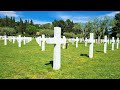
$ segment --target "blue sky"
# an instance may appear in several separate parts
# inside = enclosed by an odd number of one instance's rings
[[[90,20],[93,20],[93,18],[97,17],[101,18],[105,16],[110,16],[108,17],[112,18],[116,15],[115,14],[120,12],[120,11],[0,11],[0,16],[2,17],[6,16],[6,15],[10,17],[12,16],[16,18],[16,22],[17,20],[18,22],[21,17],[23,20],[30,20],[32,19],[34,23],[34,24],[38,24],[51,23],[55,19],[59,20],[62,19],[64,20],[69,19],[73,20],[74,23],[78,22],[85,23]]]

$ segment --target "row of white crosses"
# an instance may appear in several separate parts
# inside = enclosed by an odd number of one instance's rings
[[[86,37],[85,40],[85,46],[87,46],[88,39]]]
[[[53,70],[59,70],[61,66],[61,44],[65,44],[66,43],[64,39],[61,38],[61,28],[59,27],[54,27],[54,38],[47,38],[46,41],[47,44],[54,44],[54,48],[53,61]],[[89,50],[89,58],[93,58],[93,43],[95,42],[93,33],[90,33],[90,39],[87,41],[90,43]],[[78,39],[77,37],[76,40],[77,44],[79,40]]]
[[[41,36],[40,36],[36,38],[36,41],[40,47],[41,45],[42,47],[42,51],[45,51],[45,43],[47,39],[46,37],[45,39],[45,34],[44,36],[43,34],[41,39]],[[63,41],[65,42],[62,46],[63,49],[65,49],[66,43],[66,38],[67,37],[63,36]],[[42,45],[41,44],[42,41]]]
[[[7,38],[7,36],[5,34],[3,40],[4,38],[4,45],[7,45],[7,41],[8,39],[11,43],[13,39],[13,43],[14,45],[16,39],[18,42],[18,47],[21,47],[21,43],[23,40],[24,45],[32,40],[32,38],[30,37],[21,37],[21,35],[19,35],[19,37],[12,36],[12,37]]]
[[[64,39],[61,38],[61,28],[59,27],[54,27],[54,38],[47,38],[46,41],[47,44],[54,44],[54,48],[53,61],[53,70],[59,70],[61,66],[61,44],[65,44],[66,43]],[[90,43],[89,52],[89,57],[92,58],[93,58],[93,44],[95,41],[93,35],[93,33],[90,33],[90,39],[87,41]],[[77,39],[79,38],[76,38],[77,44],[79,40]]]
[[[79,39],[77,36],[75,40],[74,38],[68,39],[69,43],[70,41],[73,45],[76,40],[76,48],[78,47],[78,43],[80,40],[80,44],[83,40],[85,42],[85,46],[87,46],[88,40],[86,37],[85,40],[82,38]]]
[[[39,45],[40,47],[42,42],[42,51],[45,51],[45,43],[47,38],[45,38],[45,35],[42,35],[42,39],[40,35],[38,38],[37,36],[36,41]]]
[[[54,27],[54,38],[45,38],[45,35],[42,35],[42,38],[39,39],[41,39],[40,42],[42,41],[42,51],[46,50],[45,49],[45,40],[47,44],[54,44],[54,48],[53,61],[53,69],[55,70],[59,70],[61,66],[61,44],[63,44],[63,49],[64,47],[64,46],[66,43],[66,39],[64,36],[62,40],[61,35],[61,28],[59,27]],[[89,58],[93,58],[93,43],[95,42],[94,38],[94,34],[92,33],[90,33],[90,39],[86,40],[88,39],[84,40],[87,41],[89,44],[90,42],[89,51]],[[105,36],[104,43],[104,53],[106,53],[107,47],[107,36]],[[22,39],[21,40],[21,35],[19,35],[19,37],[17,39],[19,43],[18,44],[19,47],[21,47],[21,43]],[[79,40],[77,36],[76,39],[71,39],[74,41],[76,41],[76,47],[78,47],[78,42]],[[114,50],[114,41],[115,43],[114,37],[112,37],[112,50]],[[117,39],[117,49],[118,47],[119,39]],[[5,35],[4,39],[6,42],[7,39]]]
[[[24,37],[26,36],[22,37],[21,36],[20,34],[17,38],[18,43],[18,47],[21,47],[21,41],[22,43],[22,40],[24,45],[29,42],[32,41],[32,37]]]
[[[69,38],[68,41],[72,43],[72,45],[74,45],[75,39],[73,38]]]
[[[107,36],[105,36],[104,39],[104,53],[106,53],[107,49],[107,45],[108,39],[107,41]],[[114,47],[115,41],[113,36],[111,41],[112,45],[112,50],[114,50]],[[116,42],[117,44],[117,48],[116,46],[117,50],[119,46],[119,38],[117,38]]]
[[[76,39],[72,38],[68,39],[68,41],[72,43],[73,45],[76,40],[76,49],[78,46],[79,38],[77,36]]]
[[[114,37],[112,37],[112,42],[111,40],[112,44],[112,50],[114,50],[114,46],[115,42]],[[119,46],[119,38],[117,38],[116,42],[117,44],[117,48],[116,46],[117,50]]]

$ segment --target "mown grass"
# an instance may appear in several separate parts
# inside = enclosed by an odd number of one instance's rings
[[[25,45],[24,46],[22,42],[22,48],[18,47],[17,41],[14,45],[12,42],[8,42],[8,45],[4,46],[4,43],[1,39],[0,41],[0,78],[3,79],[119,79],[120,77],[120,49],[116,49],[116,45],[115,44],[115,49],[113,52],[111,49],[111,44],[108,45],[108,49],[106,54],[103,53],[103,44],[97,45],[99,44],[94,44],[94,56],[92,59],[88,58],[89,43],[87,47],[84,46],[84,44],[79,44],[78,48],[75,47],[75,43],[73,46],[70,42],[68,48],[69,49],[61,49],[61,69],[56,71],[52,69],[52,62],[51,64],[53,57],[53,45],[46,44],[46,49],[45,51],[41,51],[41,47],[39,46],[38,45],[35,40],[33,40]]]

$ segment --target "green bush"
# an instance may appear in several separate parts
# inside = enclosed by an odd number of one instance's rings
[[[66,31],[63,35],[68,38],[74,38],[78,35],[76,35],[72,32],[68,33]]]
[[[40,37],[43,33],[46,37],[53,37],[54,35],[54,30],[48,29],[39,29],[38,31],[40,32]]]
[[[11,36],[16,34],[16,30],[14,28],[6,27],[0,27],[0,35],[5,35],[3,34],[10,35],[11,35]]]

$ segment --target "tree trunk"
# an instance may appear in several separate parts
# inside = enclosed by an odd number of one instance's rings
[[[98,39],[97,44],[100,44],[100,36],[98,36]]]

